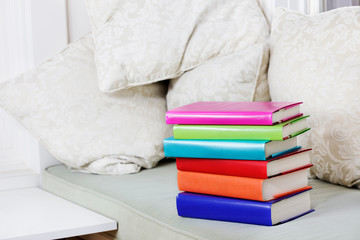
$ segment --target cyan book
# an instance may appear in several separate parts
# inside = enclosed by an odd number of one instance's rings
[[[164,151],[166,157],[178,157],[199,158],[228,159],[251,160],[264,160],[294,151],[300,148],[297,144],[297,137],[287,139],[283,141],[253,140],[198,140],[176,139],[171,137],[164,140]]]

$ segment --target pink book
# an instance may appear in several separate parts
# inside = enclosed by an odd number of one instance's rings
[[[206,125],[204,124],[213,125],[272,125],[297,117],[303,115],[300,112],[300,105],[303,102],[197,102],[192,104],[186,105],[170,110],[166,114],[166,124],[197,124]]]

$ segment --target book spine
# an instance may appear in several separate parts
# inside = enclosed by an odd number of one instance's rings
[[[176,164],[178,170],[194,172],[199,172],[216,174],[236,176],[244,177],[261,178],[268,178],[267,171],[267,167],[268,161],[240,160],[221,159],[189,158],[176,158]]]
[[[197,218],[215,220],[236,222],[261,225],[272,226],[271,213],[271,203],[265,202],[259,202],[247,200],[222,197],[189,193],[179,193],[176,200],[178,215],[185,217]]]
[[[172,112],[170,111],[166,113],[166,124],[195,124],[204,125],[208,124],[225,125],[273,125],[272,118],[272,113],[263,113],[257,112],[247,113],[238,114],[240,113],[233,113],[229,112],[227,113],[205,112]]]
[[[164,151],[166,157],[178,157],[201,158],[230,159],[249,160],[266,160],[265,151],[265,145],[266,141],[247,141],[225,140],[221,140],[217,141],[213,140],[181,140],[170,138],[164,140]]]
[[[182,191],[192,192],[236,198],[241,198],[260,201],[264,201],[262,191],[263,179],[232,176],[221,175],[204,173],[190,172],[184,171],[178,171],[178,178],[177,176],[179,190]]]
[[[257,126],[253,125],[249,126],[239,125],[176,125],[173,127],[174,139],[215,139],[222,140],[220,139],[239,140],[283,140],[282,126],[275,125],[273,126]]]

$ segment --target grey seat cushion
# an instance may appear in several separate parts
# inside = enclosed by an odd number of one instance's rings
[[[178,193],[176,175],[176,166],[174,160],[162,160],[158,167],[142,171],[136,174],[116,176],[93,175],[69,171],[64,165],[50,167],[44,172],[42,184],[43,188],[57,195],[116,220],[118,224],[118,231],[103,233],[114,239],[128,240],[145,239],[262,239],[293,239],[358,239],[360,235],[360,190],[335,185],[315,179],[310,179],[310,185],[314,188],[311,192],[311,199],[314,212],[284,224],[271,227],[198,219],[184,218],[177,216],[175,199]]]

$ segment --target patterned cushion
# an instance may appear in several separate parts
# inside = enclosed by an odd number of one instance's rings
[[[94,40],[96,48],[95,53],[95,59],[99,81],[99,86],[102,91],[109,92],[177,77],[207,60],[217,56],[221,56],[241,50],[258,42],[264,42],[268,40],[269,28],[257,1],[251,0],[179,0],[175,1],[163,0],[87,0],[88,12],[92,23]]]
[[[271,97],[273,101],[304,101],[302,110],[311,116],[308,121],[312,128],[310,132],[299,137],[300,143],[305,147],[313,147],[312,159],[314,166],[311,172],[322,179],[335,183],[350,186],[360,183],[360,88],[360,7],[351,7],[349,8],[342,8],[313,16],[308,16],[295,12],[283,9],[279,9],[276,13],[272,23],[271,46],[271,56],[268,76]]]
[[[269,96],[268,87],[266,79],[266,72],[268,64],[268,48],[261,44],[256,44],[252,46],[236,53],[214,58],[185,73],[181,76],[170,81],[167,97],[167,101],[168,109],[172,109],[184,105],[200,101],[269,101]]]
[[[0,84],[0,106],[10,113],[27,127],[57,159],[63,162],[70,167],[88,172],[112,174],[138,172],[141,167],[150,168],[155,166],[164,156],[162,144],[162,140],[171,135],[171,128],[165,124],[166,101],[165,96],[167,88],[167,84],[159,83],[138,87],[109,94],[105,94],[98,89],[98,81],[93,57],[94,45],[90,34],[81,39],[69,45],[65,50],[32,71],[12,81]]]

